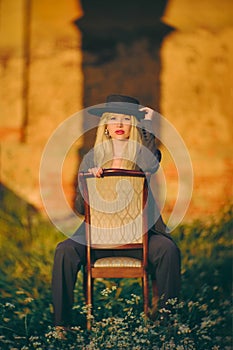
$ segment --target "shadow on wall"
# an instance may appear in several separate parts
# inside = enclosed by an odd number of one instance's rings
[[[81,0],[84,16],[80,19],[76,20],[75,24],[82,33],[83,74],[84,76],[83,99],[83,104],[85,108],[96,104],[104,103],[107,95],[114,93],[129,95],[138,98],[141,104],[146,106],[150,106],[158,112],[160,109],[160,73],[161,69],[160,50],[164,37],[174,29],[161,22],[168,0],[120,0],[116,2],[105,0],[94,2],[87,0]],[[84,139],[83,148],[79,150],[81,159],[93,145],[96,130],[92,129],[84,135]],[[85,119],[84,117],[84,130],[86,130]],[[155,126],[159,129],[159,125]]]

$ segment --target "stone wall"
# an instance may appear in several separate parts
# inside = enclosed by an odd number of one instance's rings
[[[161,74],[161,108],[163,115],[173,123],[183,138],[189,150],[193,162],[194,178],[194,187],[192,201],[187,216],[201,218],[211,215],[218,215],[225,204],[232,202],[232,127],[233,91],[232,87],[233,77],[232,69],[233,59],[233,23],[232,19],[233,5],[230,0],[205,2],[201,1],[186,2],[181,0],[172,0],[169,4],[163,18],[165,22],[173,26],[175,30],[164,40],[161,52],[162,69]],[[168,195],[173,191],[168,191]]]
[[[52,133],[60,123],[78,110],[82,109],[83,85],[81,41],[81,35],[72,22],[82,14],[82,10],[76,1],[23,1],[6,0],[1,2],[1,36],[0,55],[2,60],[1,71],[1,98],[0,102],[1,112],[0,118],[1,126],[1,182],[38,208],[42,208],[39,186],[39,167],[43,150]],[[69,191],[77,165],[78,159],[74,153],[70,157],[70,172],[65,175],[64,182]],[[31,4],[30,11],[30,18],[25,18],[27,4]],[[30,41],[25,44],[25,37],[29,37]],[[27,82],[26,91],[27,95],[25,96],[25,86]],[[29,31],[26,35],[24,31]],[[25,97],[27,101],[25,106]]]
[[[192,200],[185,221],[217,214],[222,207],[232,199],[231,185],[232,161],[232,93],[233,79],[231,70],[233,57],[233,42],[232,7],[231,1],[225,0],[221,3],[221,9],[218,0],[210,2],[173,0],[167,1],[136,1],[132,12],[131,1],[119,1],[115,10],[108,6],[106,1],[101,1],[102,7],[97,8],[88,1],[62,0],[58,2],[54,0],[28,1],[31,5],[29,17],[25,17],[27,1],[1,0],[0,66],[1,82],[0,113],[1,158],[0,179],[3,184],[37,208],[42,209],[39,187],[39,166],[45,144],[58,125],[76,112],[91,105],[104,102],[106,95],[112,92],[125,93],[139,98],[142,104],[149,105],[158,111],[175,126],[188,147],[192,159],[194,172],[194,188]],[[63,184],[69,203],[72,199],[77,167],[80,161],[80,157],[91,145],[90,136],[81,138],[69,154],[63,174]],[[166,219],[172,210],[177,194],[177,173],[174,164],[165,147],[161,145],[163,156],[162,167],[167,179],[167,197],[163,213]],[[82,130],[84,122],[80,119],[76,130]],[[54,198],[54,206],[59,205]]]

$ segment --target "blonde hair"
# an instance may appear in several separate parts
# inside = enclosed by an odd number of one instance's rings
[[[113,157],[114,157],[112,140],[109,136],[105,134],[105,131],[108,121],[113,114],[109,112],[105,112],[107,113],[103,113],[98,126],[94,148],[94,160],[96,166],[106,168],[110,168],[112,163]],[[131,121],[131,128],[130,132],[129,141],[127,142],[123,158],[122,159],[122,163],[121,168],[126,169],[135,169],[136,165],[136,161],[137,151],[140,146],[141,146],[142,142],[140,134],[137,128],[138,122],[135,116],[130,115]]]

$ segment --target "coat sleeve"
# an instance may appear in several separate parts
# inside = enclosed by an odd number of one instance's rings
[[[84,215],[85,212],[84,207],[84,200],[82,192],[81,183],[80,185],[79,179],[77,179],[76,194],[74,206],[75,206],[75,209],[79,215]],[[95,167],[94,166],[94,161],[93,150],[92,150],[85,155],[80,165],[78,173],[81,172],[87,172],[89,168]]]
[[[150,120],[142,120],[139,125],[139,132],[141,136],[143,144],[144,145],[153,153],[155,153],[157,149],[156,144],[156,142],[154,134],[151,132],[152,128],[152,121]]]
[[[76,192],[75,205],[75,209],[79,215],[84,215],[85,210],[84,209],[84,200],[80,190],[78,186],[77,185]]]
[[[161,160],[161,153],[159,149],[157,148],[156,139],[154,135],[151,131],[152,129],[152,122],[149,120],[142,120],[140,124],[139,125],[138,129],[142,139],[142,144],[143,146],[138,158],[139,164],[138,164],[140,168],[144,171],[149,171],[153,173],[157,171],[159,167],[159,164]]]

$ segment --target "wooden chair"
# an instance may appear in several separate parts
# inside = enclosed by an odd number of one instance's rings
[[[95,278],[142,278],[143,291],[144,313],[148,315],[148,249],[147,204],[148,191],[147,180],[149,175],[139,171],[116,169],[105,169],[101,178],[97,178],[89,173],[80,173],[79,181],[81,181],[85,203],[85,221],[87,245],[86,286],[86,302],[89,307],[87,316],[88,322],[87,326],[90,330],[91,324],[91,309],[93,298],[93,283]],[[122,256],[111,256],[93,260],[93,252],[99,249],[108,251],[117,250],[122,250],[141,249],[141,259]]]

